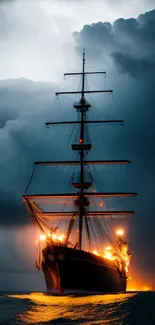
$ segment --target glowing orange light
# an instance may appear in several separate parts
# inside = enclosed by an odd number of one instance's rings
[[[116,230],[116,235],[119,236],[123,236],[124,234],[124,229],[120,229],[122,228]]]
[[[46,235],[42,234],[40,236],[40,240],[43,241],[47,240],[46,239]]]
[[[65,236],[64,235],[60,235],[59,237],[58,235],[58,240],[62,242],[63,241]]]
[[[55,240],[57,239],[57,235],[56,234],[52,234],[52,239]]]
[[[81,139],[80,138],[79,143],[82,143],[84,141]]]
[[[116,259],[116,256],[114,256],[114,248],[113,250],[111,246],[106,246],[105,249],[103,256],[104,258],[112,260]]]
[[[151,287],[149,287],[145,286],[144,288],[143,286],[143,291],[151,291]]]
[[[63,234],[58,235],[54,233],[52,235],[51,233],[52,240],[56,242],[58,241],[63,242],[65,237],[65,235]]]
[[[108,251],[107,250],[104,254],[104,258],[111,259],[109,260],[114,260],[115,258],[112,254],[112,252]]]
[[[103,207],[103,202],[100,202],[99,205],[101,207]]]
[[[99,255],[99,253],[95,250],[93,250],[93,254],[97,255],[98,257]]]
[[[131,291],[136,291],[136,288],[132,288]]]
[[[106,245],[105,250],[112,250],[112,247],[111,246],[107,246]]]

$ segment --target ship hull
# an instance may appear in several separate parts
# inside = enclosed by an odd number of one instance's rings
[[[100,257],[90,253],[74,249],[69,248],[62,246],[47,246],[43,251],[43,256],[42,269],[44,274],[47,290],[48,292],[60,294],[69,293],[89,292],[94,293],[99,293],[122,292],[126,291],[126,274],[120,271],[116,266],[113,261]]]

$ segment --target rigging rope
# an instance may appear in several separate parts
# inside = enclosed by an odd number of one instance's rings
[[[35,172],[36,166],[34,165],[31,176],[30,177],[29,181],[26,187],[24,194],[26,194],[27,191],[31,183]]]

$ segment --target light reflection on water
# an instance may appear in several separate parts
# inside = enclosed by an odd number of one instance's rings
[[[21,314],[17,315],[17,321],[28,324],[40,324],[40,325],[48,323],[49,324],[69,324],[67,325],[76,324],[85,324],[89,325],[94,324],[118,325],[125,324],[123,320],[124,320],[130,310],[128,302],[137,294],[134,293],[116,294],[89,296],[78,297],[76,296],[62,296],[60,297],[48,295],[41,293],[30,293],[32,294],[12,295],[8,296],[12,298],[23,299],[28,299],[29,303],[28,310]]]

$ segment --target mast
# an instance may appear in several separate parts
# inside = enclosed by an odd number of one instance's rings
[[[85,97],[85,93],[97,93],[108,92],[112,93],[112,90],[93,90],[89,91],[85,90],[85,75],[88,74],[105,74],[106,72],[105,71],[89,72],[85,72],[85,49],[83,50],[82,67],[82,72],[80,73],[65,73],[65,76],[80,75],[82,76],[82,86],[81,91],[58,92],[57,91],[56,95],[63,94],[81,94],[81,97],[78,103],[74,103],[74,107],[76,108],[77,112],[80,112],[80,121],[77,123],[80,123],[80,133],[79,144],[72,144],[72,150],[76,150],[79,152],[80,158],[79,162],[80,166],[80,173],[79,182],[77,183],[72,183],[73,186],[79,190],[77,193],[78,197],[74,202],[75,206],[77,206],[78,210],[79,221],[78,238],[78,247],[81,251],[82,247],[82,234],[83,218],[86,212],[85,206],[86,208],[89,204],[89,201],[86,195],[88,193],[83,190],[87,190],[92,184],[91,182],[87,183],[85,177],[85,152],[88,152],[91,148],[91,144],[89,144],[85,143],[85,132],[84,134],[85,128],[84,129],[86,120],[85,122],[86,113],[89,109],[92,106],[86,101]],[[108,122],[112,122],[110,121],[102,121],[103,123]],[[47,123],[47,125],[51,124],[53,123]],[[100,121],[96,121],[97,123]],[[118,122],[122,122],[124,121],[120,121]]]
[[[84,95],[85,79],[85,50],[84,48],[83,55],[83,61],[82,80],[82,84],[81,103],[81,122],[80,139],[80,143],[84,144],[84,120],[85,114],[84,109],[85,99]],[[81,250],[82,242],[82,228],[83,222],[84,206],[83,193],[83,189],[81,186],[80,192],[79,211],[79,232],[78,245],[80,250]],[[84,182],[84,166],[83,162],[84,158],[84,152],[81,147],[80,156],[80,164],[81,162],[80,170],[80,182],[82,186]]]

